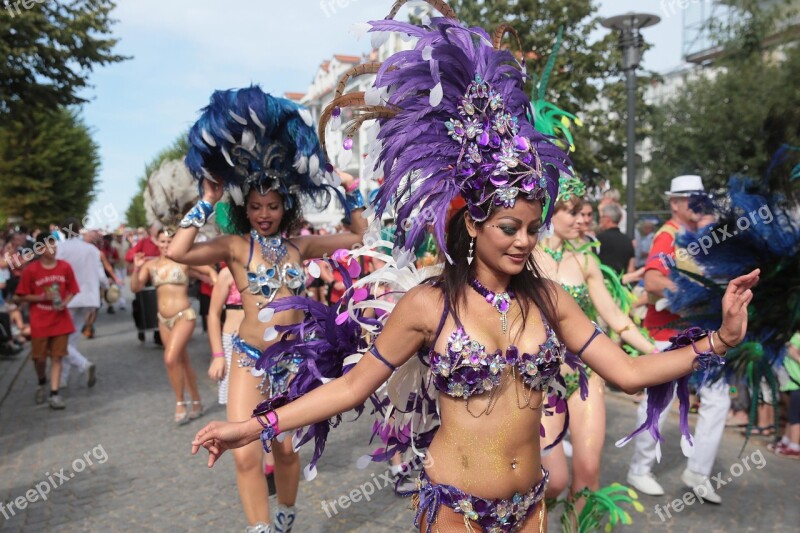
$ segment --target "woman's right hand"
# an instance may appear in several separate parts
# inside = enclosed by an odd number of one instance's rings
[[[211,379],[218,382],[223,380],[225,376],[226,361],[224,357],[214,357],[209,367],[208,374]]]
[[[134,255],[134,268],[139,269],[144,265],[146,261],[145,255],[143,252],[139,252]]]
[[[221,183],[215,183],[206,178],[202,182],[202,188],[203,194],[202,199],[214,205],[221,200],[224,193],[224,188]]]
[[[226,450],[239,448],[257,440],[260,434],[260,426],[251,419],[243,422],[225,422],[215,421],[208,424],[197,433],[192,443],[192,455],[196,455],[201,447],[207,449],[209,454],[208,464],[209,468],[215,464]]]

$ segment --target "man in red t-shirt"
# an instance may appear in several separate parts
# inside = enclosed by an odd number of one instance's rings
[[[56,241],[54,237],[43,232],[37,238],[33,248],[35,253],[39,254],[39,260],[33,262],[23,271],[16,293],[17,299],[30,303],[31,353],[39,379],[39,386],[36,397],[37,404],[44,402],[46,381],[45,375],[47,358],[51,358],[50,387],[50,408],[55,409],[64,409],[65,405],[59,394],[62,358],[67,355],[68,337],[75,329],[66,304],[80,291],[72,269],[67,262],[56,259]]]
[[[696,232],[702,215],[689,210],[689,199],[692,194],[703,193],[703,185],[700,176],[680,176],[673,179],[668,195],[672,217],[656,234],[645,267],[644,281],[650,300],[644,323],[653,338],[658,349],[663,350],[669,346],[669,338],[678,333],[673,323],[681,318],[660,305],[666,290],[676,291],[674,283],[669,279],[670,267],[674,265],[683,270],[700,274],[700,269],[692,259],[690,245],[688,251],[675,246],[675,236],[678,231],[686,230]],[[709,480],[721,439],[730,402],[727,384],[723,378],[713,383],[703,385],[697,392],[702,401],[694,434],[694,452],[681,476],[681,482],[694,489],[698,498],[711,503],[722,503]],[[627,480],[637,491],[653,496],[664,495],[664,490],[650,471],[656,459],[656,443],[650,434],[645,432],[634,437],[634,453],[630,464]],[[637,414],[637,428],[645,422],[647,414],[646,402],[641,402]],[[666,409],[659,420],[659,430],[663,425],[670,409]]]

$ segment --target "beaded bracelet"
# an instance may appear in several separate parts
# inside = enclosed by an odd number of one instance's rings
[[[280,433],[277,414],[273,411],[270,411],[263,415],[256,415],[255,417],[262,427],[262,430],[260,438],[263,447],[266,452],[270,451],[271,441]]]
[[[204,200],[200,200],[184,217],[178,225],[182,228],[187,228],[193,226],[199,228],[204,226],[213,212],[214,208],[212,204]]]
[[[707,331],[705,336],[709,337],[709,342],[712,350],[704,351],[699,351],[695,341],[700,339],[696,338],[691,338],[691,344],[694,351],[697,356],[693,362],[692,367],[695,371],[702,370],[707,370],[714,366],[723,366],[725,362],[724,356],[718,354],[713,351],[714,346],[711,337],[714,332],[709,330]]]

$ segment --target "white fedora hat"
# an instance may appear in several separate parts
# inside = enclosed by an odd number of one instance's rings
[[[685,197],[697,192],[704,192],[704,188],[701,177],[697,175],[684,175],[673,178],[671,181],[670,191],[665,192],[666,195],[672,197]]]

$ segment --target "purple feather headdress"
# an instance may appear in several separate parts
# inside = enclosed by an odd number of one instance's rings
[[[320,122],[321,139],[328,120],[338,118],[342,107],[354,108],[354,119],[345,130],[345,150],[351,145],[351,136],[365,120],[376,119],[380,129],[369,150],[375,173],[385,177],[375,201],[375,213],[380,216],[392,206],[397,224],[396,244],[407,256],[427,233],[429,223],[441,249],[447,254],[444,238],[448,207],[459,194],[464,198],[471,216],[477,221],[485,221],[496,207],[512,207],[518,198],[542,201],[543,221],[548,222],[557,196],[559,174],[571,174],[568,155],[549,138],[535,129],[531,121],[530,102],[523,88],[525,77],[524,68],[509,51],[499,49],[502,39],[511,28],[505,25],[491,36],[480,27],[468,28],[458,21],[453,11],[443,1],[429,0],[446,17],[434,19],[425,27],[391,20],[404,1],[397,1],[388,19],[370,22],[371,32],[401,32],[418,39],[413,49],[396,53],[381,64],[362,65],[345,74],[333,101],[324,112]],[[342,94],[346,80],[353,76],[368,73],[377,74],[373,88],[366,93]]]

